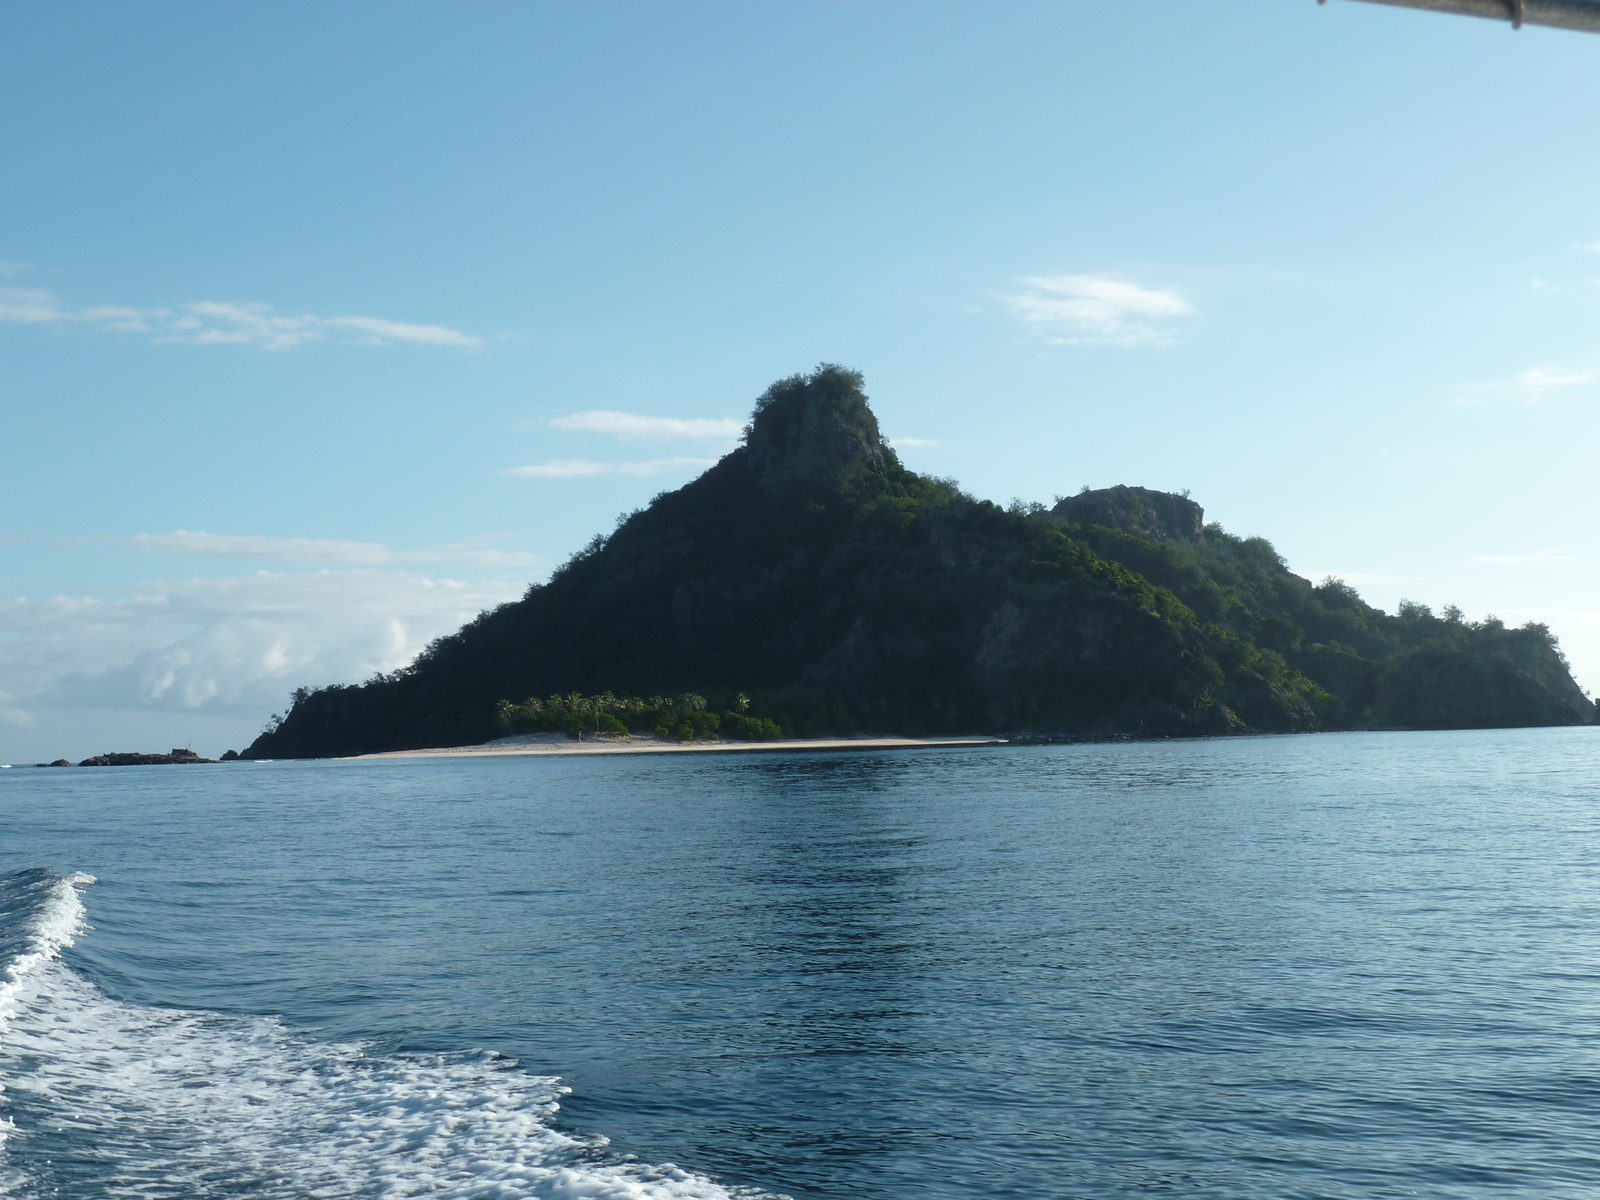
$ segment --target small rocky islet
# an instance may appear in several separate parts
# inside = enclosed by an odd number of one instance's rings
[[[168,753],[132,752],[108,752],[93,756],[75,764],[70,760],[63,758],[47,763],[37,763],[37,767],[70,767],[75,765],[85,767],[202,764],[239,760],[240,756],[237,751],[229,750],[219,759],[204,758],[189,748],[173,748]]]

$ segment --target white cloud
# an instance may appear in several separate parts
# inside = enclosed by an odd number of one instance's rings
[[[704,469],[714,465],[719,460],[704,458],[676,457],[657,460],[607,463],[584,460],[550,460],[542,463],[503,469],[500,474],[521,478],[572,478],[616,474],[632,476],[643,476],[690,468]]]
[[[0,260],[0,278],[13,278],[34,269],[33,264]]]
[[[261,572],[237,578],[160,581],[101,595],[0,599],[0,725],[25,728],[49,710],[73,712],[86,728],[97,710],[195,712],[244,715],[260,722],[297,686],[356,681],[406,665],[430,640],[453,631],[478,612],[522,594],[518,583],[463,583],[400,571],[323,571],[295,574]]]
[[[897,447],[920,448],[932,447],[939,444],[938,439],[926,439],[906,437],[897,437],[889,440],[891,446]]]
[[[734,440],[742,433],[743,423],[736,419],[691,418],[687,419],[649,416],[609,410],[597,410],[549,419],[548,425],[559,430],[610,434],[624,440],[678,440],[683,439]]]
[[[1517,379],[1517,384],[1523,391],[1529,401],[1533,402],[1543,398],[1551,390],[1572,387],[1592,382],[1597,377],[1591,372],[1577,372],[1541,367],[1536,367],[1521,373]]]
[[[138,533],[127,540],[133,545],[146,551],[288,562],[317,563],[353,567],[389,566],[407,564],[453,563],[492,568],[530,568],[542,565],[542,560],[532,553],[499,550],[481,540],[399,551],[377,543],[308,538],[274,538],[255,535],[229,535],[179,530],[164,534]]]
[[[1553,391],[1569,389],[1593,383],[1600,377],[1589,371],[1578,371],[1546,366],[1539,366],[1523,371],[1511,380],[1475,385],[1469,389],[1468,394],[1458,397],[1457,402],[1463,404],[1484,404],[1505,401],[1518,401],[1528,404],[1539,404]]]
[[[1028,277],[1018,281],[1025,290],[1000,296],[1013,315],[1038,336],[1052,344],[1136,346],[1166,343],[1176,339],[1170,321],[1194,314],[1195,310],[1175,289],[1152,289],[1124,281],[1080,275],[1064,275],[1048,277]]]
[[[361,340],[366,343],[379,344],[386,341],[397,341],[433,345],[464,347],[473,347],[481,345],[480,339],[443,326],[410,324],[369,317],[334,317],[322,321],[323,325],[329,328],[357,330],[365,335]]]
[[[19,323],[35,323],[61,321],[71,319],[62,312],[51,294],[42,290],[0,287],[0,322]]]
[[[672,471],[685,469],[704,470],[716,465],[719,459],[714,458],[674,457],[666,459],[647,461],[624,462],[613,464],[613,469],[617,474],[640,476],[657,474],[666,471]]]
[[[149,335],[155,342],[251,345],[270,350],[290,350],[310,342],[333,340],[357,344],[407,343],[467,348],[481,346],[481,339],[443,326],[405,323],[369,316],[320,317],[310,314],[286,315],[263,303],[199,301],[172,308],[139,308],[103,305],[73,310],[46,290],[0,287],[0,322],[74,324],[120,332]]]
[[[1582,242],[1576,242],[1571,246],[1574,250],[1600,253],[1600,241],[1595,241],[1586,243]]]
[[[594,476],[612,473],[615,464],[611,464],[581,460],[550,460],[542,463],[503,469],[499,473],[518,478],[570,478]]]
[[[1529,553],[1500,555],[1476,555],[1472,561],[1483,564],[1504,565],[1522,565],[1569,561],[1575,558],[1573,554],[1562,551],[1543,550]]]

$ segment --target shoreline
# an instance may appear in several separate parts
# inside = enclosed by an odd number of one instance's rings
[[[795,739],[760,742],[669,742],[646,736],[576,743],[560,735],[536,735],[526,738],[505,738],[478,745],[380,752],[346,757],[344,762],[445,757],[526,757],[590,755],[773,752],[903,749],[1007,745],[1009,739],[993,736],[926,738],[878,737]]]

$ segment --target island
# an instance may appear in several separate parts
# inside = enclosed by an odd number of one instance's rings
[[[218,760],[204,758],[187,748],[174,748],[165,754],[149,752],[108,752],[93,756],[78,763],[82,767],[110,766],[171,765],[210,764]],[[67,760],[58,760],[50,766],[71,765]]]
[[[363,683],[300,690],[241,758],[329,757],[468,745],[534,731],[623,735],[640,726],[668,739],[843,736],[1162,737],[1380,728],[1427,729],[1595,724],[1600,712],[1573,680],[1551,631],[1407,603],[1389,615],[1334,577],[1314,583],[1293,573],[1267,540],[1228,533],[1187,496],[1126,485],[1006,508],[906,468],[881,435],[858,372],[829,364],[773,384],[758,400],[741,444],[692,482],[627,515],[518,600],[485,612],[399,670]]]

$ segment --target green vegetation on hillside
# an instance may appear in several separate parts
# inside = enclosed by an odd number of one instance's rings
[[[1583,723],[1596,717],[1542,625],[1514,630],[1410,606],[1393,617],[1369,606],[1337,579],[1316,586],[1290,572],[1268,542],[1204,525],[1201,508],[1185,497],[1128,487],[1083,493],[1055,504],[1003,508],[906,469],[883,442],[855,372],[829,367],[778,382],[758,401],[744,444],[688,485],[655,498],[515,602],[483,614],[399,671],[363,684],[298,693],[290,713],[246,752],[250,757],[328,755],[485,741],[506,731],[505,718],[557,729],[574,714],[514,697],[684,696],[703,696],[725,730],[739,694],[790,735],[867,731],[906,734],[979,732],[1170,735],[1372,727],[1444,727]],[[593,710],[629,727],[622,710]],[[638,702],[660,716],[668,703]]]
[[[608,693],[588,697],[576,692],[565,695],[553,695],[544,701],[534,696],[520,704],[502,701],[498,709],[498,727],[506,734],[561,732],[573,736],[652,732],[664,740],[691,741],[712,735],[744,741],[775,740],[782,737],[782,728],[770,719],[749,714],[750,699],[742,694],[734,699],[734,708],[721,712],[709,709],[706,698],[692,692],[670,697],[620,698]]]
[[[1261,538],[1240,539],[1212,523],[1197,540],[1142,537],[1109,527],[1074,525],[1068,516],[1062,527],[1068,534],[1174,592],[1202,620],[1213,623],[1309,679],[1329,695],[1321,713],[1323,728],[1445,728],[1572,724],[1595,720],[1594,709],[1573,682],[1555,640],[1545,625],[1532,623],[1511,630],[1496,618],[1468,623],[1454,606],[1436,617],[1427,606],[1406,602],[1394,616],[1363,602],[1354,588],[1333,577],[1315,585],[1291,573],[1268,541]]]

